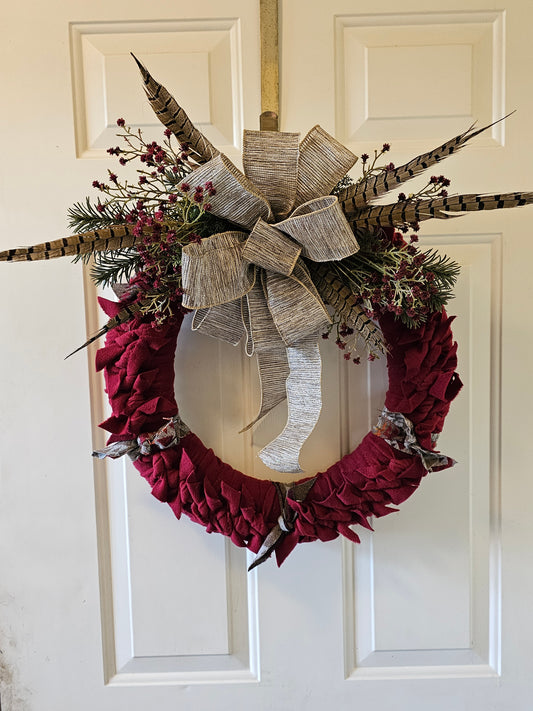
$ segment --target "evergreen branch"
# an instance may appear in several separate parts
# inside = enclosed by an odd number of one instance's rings
[[[125,222],[116,212],[112,213],[106,205],[99,202],[94,206],[87,196],[85,203],[81,202],[76,203],[68,209],[68,227],[76,232],[86,232],[101,229]]]
[[[421,253],[424,257],[424,268],[434,273],[436,277],[437,277],[453,286],[460,272],[460,266],[449,257],[446,255],[441,254],[435,250],[430,250]]]
[[[111,252],[100,252],[96,254],[90,273],[91,277],[96,285],[109,286],[114,283],[127,282],[141,269],[142,263],[142,259],[136,250],[132,249],[124,249]]]

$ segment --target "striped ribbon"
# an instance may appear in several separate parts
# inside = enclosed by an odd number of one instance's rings
[[[191,181],[201,186],[210,181],[217,190],[210,200],[212,213],[230,221],[240,229],[217,234],[184,247],[182,261],[183,305],[194,310],[193,328],[236,345],[246,334],[248,355],[257,354],[261,386],[261,406],[258,414],[247,430],[287,396],[288,402],[288,420],[283,432],[258,454],[266,465],[280,472],[301,473],[299,458],[301,447],[315,426],[321,410],[321,363],[318,347],[318,334],[331,321],[302,258],[318,262],[338,260],[353,254],[360,248],[337,199],[329,193],[356,161],[356,156],[316,125],[299,144],[299,134],[261,131],[244,131],[243,173],[222,153],[193,171]]]

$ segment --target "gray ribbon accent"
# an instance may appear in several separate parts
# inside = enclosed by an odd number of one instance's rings
[[[128,454],[134,462],[140,455],[140,448],[137,440],[126,440],[112,443],[101,450],[96,450],[92,452],[92,456],[101,459],[108,457],[114,459],[116,459]]]
[[[287,499],[289,498],[294,501],[299,502],[303,502],[316,481],[316,476],[299,484],[289,483],[273,482],[276,488],[280,504],[281,513],[275,526],[266,537],[252,564],[248,567],[248,572],[267,560],[275,549],[287,534],[294,530],[294,526],[298,515],[296,511],[288,505]]]
[[[397,450],[413,455],[418,455],[427,471],[431,472],[436,467],[455,465],[456,461],[440,453],[428,450],[420,446],[415,435],[413,423],[401,413],[390,411],[384,406],[382,412],[378,418],[377,424],[373,428],[373,433],[380,437]],[[439,433],[434,433],[431,437],[433,443],[437,442]]]
[[[155,432],[144,435],[141,435],[134,440],[121,441],[113,443],[100,450],[93,451],[91,456],[101,459],[108,457],[115,459],[127,454],[134,462],[142,455],[148,455],[156,451],[166,449],[177,445],[182,438],[188,434],[190,430],[177,414]]]

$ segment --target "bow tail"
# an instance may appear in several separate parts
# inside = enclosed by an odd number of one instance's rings
[[[266,466],[279,472],[296,473],[303,472],[298,461],[301,448],[317,423],[321,409],[321,361],[318,334],[314,334],[287,348],[287,354],[290,372],[286,382],[286,388],[288,404],[288,418],[285,427],[279,436],[260,451],[259,456]]]
[[[247,351],[249,355],[256,354],[260,381],[261,395],[261,402],[259,411],[255,419],[240,431],[243,432],[248,430],[276,406],[286,398],[286,392],[285,383],[289,375],[289,365],[285,346],[275,326],[264,296],[262,285],[256,284],[242,301],[244,326],[248,333]]]
[[[241,313],[240,300],[238,300],[203,309],[199,309],[194,312],[192,323],[192,330],[200,332],[220,340],[230,343],[235,346],[240,342],[245,332]]]
[[[256,349],[255,353],[256,355],[259,375],[261,392],[261,402],[259,411],[256,417],[245,427],[239,433],[245,432],[251,428],[281,402],[287,398],[285,382],[289,376],[289,366],[285,347],[283,344],[278,348],[271,348],[263,350]]]
[[[321,409],[321,358],[318,345],[319,333],[329,322],[329,317],[304,264],[296,263],[291,277],[287,278],[272,272],[262,273],[262,283],[268,309],[275,328],[284,342],[290,371],[286,383],[288,406],[288,420],[281,434],[260,451],[259,458],[271,469],[286,473],[300,473],[299,455],[301,448],[317,423]]]

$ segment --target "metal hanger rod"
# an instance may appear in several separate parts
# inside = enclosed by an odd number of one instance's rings
[[[278,0],[260,0],[260,25],[261,47],[261,106],[260,129],[264,131],[279,131],[279,125],[279,15]]]

